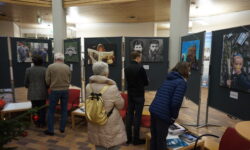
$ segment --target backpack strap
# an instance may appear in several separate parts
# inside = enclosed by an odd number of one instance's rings
[[[102,94],[107,90],[109,86],[107,85],[106,85],[101,89],[100,94]],[[115,107],[115,106],[107,113],[107,117],[109,117],[112,113]]]
[[[105,92],[108,88],[110,86],[106,85],[100,90],[99,94],[100,93],[101,94],[105,93]]]

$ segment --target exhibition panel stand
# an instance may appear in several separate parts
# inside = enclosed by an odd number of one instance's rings
[[[196,124],[185,124],[185,125],[198,127],[201,126],[199,122],[200,122],[200,118],[201,100],[201,83],[203,68],[203,54],[204,48],[205,32],[201,32],[199,33],[192,34],[185,36],[181,37],[181,51],[180,60],[184,62],[189,62],[191,65],[191,74],[188,80],[187,81],[187,90],[185,95],[187,99],[189,99],[198,105],[198,109],[197,116]]]
[[[37,39],[17,38],[11,38],[11,41],[10,46],[12,59],[14,82],[15,88],[18,87],[23,87],[24,85],[24,78],[26,69],[32,65],[32,56],[33,54],[37,54],[42,56],[44,60],[44,66],[48,66],[49,64],[53,63],[52,56],[52,42],[51,40]]]
[[[82,73],[81,58],[81,39],[79,38],[76,38],[72,39],[68,39],[64,40],[64,54],[65,58],[64,62],[70,67],[71,71],[71,85],[76,86],[80,88],[82,88],[82,78],[81,71]]]
[[[110,78],[116,82],[119,89],[120,91],[121,89],[121,85],[122,65],[122,60],[121,56],[122,50],[122,37],[101,37],[97,38],[84,38],[84,42],[85,50],[84,52],[85,56],[84,62],[85,72],[85,81],[87,85],[89,81],[89,77],[93,75],[92,68],[92,64],[98,61],[102,61],[107,63],[109,66],[109,78]]]
[[[169,63],[168,58],[169,38],[157,37],[125,37],[125,58],[124,56],[125,61],[124,68],[130,64],[131,62],[130,53],[133,51],[137,51],[141,53],[142,55],[142,62],[141,62],[143,66],[146,71],[149,81],[149,85],[146,88],[146,90],[157,90],[163,82],[165,79],[169,68],[168,67]]]
[[[212,48],[210,66],[209,77],[210,75],[209,84],[208,105],[225,113],[243,120],[250,120],[250,108],[249,110],[250,102],[250,39],[250,26],[242,26],[233,28],[215,31],[212,34]],[[206,124],[208,121],[208,113],[206,119]]]
[[[1,97],[6,100],[7,98],[5,97],[9,97],[9,102],[10,101],[13,102],[11,101],[15,102],[15,96],[14,91],[15,93],[14,86],[13,75],[11,72],[12,69],[10,52],[10,39],[7,37],[0,37],[0,48],[1,52],[0,59],[0,78],[1,82],[0,86],[1,92],[0,90]]]

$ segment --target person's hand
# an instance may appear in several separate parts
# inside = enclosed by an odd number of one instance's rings
[[[226,83],[228,87],[231,87],[231,83],[232,81],[231,80],[227,80]]]
[[[170,121],[170,125],[174,124],[174,123],[176,119],[175,118],[171,118]]]

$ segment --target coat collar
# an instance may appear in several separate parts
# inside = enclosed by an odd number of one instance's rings
[[[92,83],[106,84],[111,85],[115,85],[116,83],[116,82],[104,76],[98,75],[93,75],[89,78],[89,82]]]

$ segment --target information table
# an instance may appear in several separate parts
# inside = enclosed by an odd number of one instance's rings
[[[249,141],[250,141],[250,121],[244,121],[237,123],[235,126],[236,131],[243,137]]]
[[[85,108],[83,105],[82,107],[75,110],[71,112],[72,126],[73,130],[75,127],[75,116],[80,116],[85,117]]]
[[[195,143],[194,142],[186,146],[173,149],[168,148],[168,150],[192,150],[194,147]],[[146,139],[145,150],[150,150],[150,144],[151,134],[149,133],[146,134]],[[203,140],[199,140],[197,144],[197,147],[201,148],[200,149],[200,150],[204,150],[204,141]]]
[[[6,104],[1,112],[1,118],[3,119],[5,114],[10,113],[19,112],[28,110],[32,108],[32,105],[30,101],[28,102],[12,103],[8,103]]]

